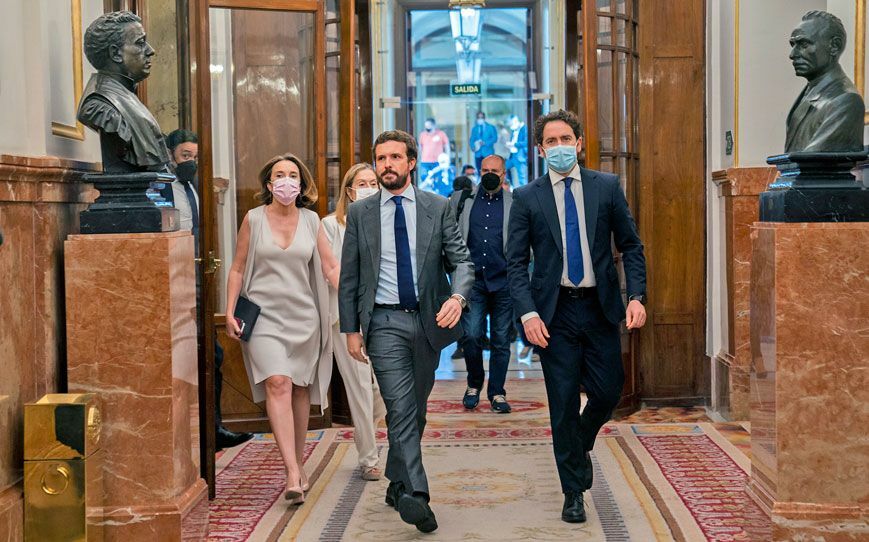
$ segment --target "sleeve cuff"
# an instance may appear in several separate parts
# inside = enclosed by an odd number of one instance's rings
[[[532,318],[539,317],[539,315],[536,311],[532,311],[521,316],[521,323],[525,323]]]

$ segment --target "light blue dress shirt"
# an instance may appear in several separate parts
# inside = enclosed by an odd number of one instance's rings
[[[385,189],[381,189],[380,196],[381,252],[379,274],[379,280],[375,297],[375,304],[400,304],[399,296],[397,270],[397,260],[394,231],[395,211],[396,204],[392,200],[393,194]],[[409,243],[414,282],[415,294],[419,297],[417,265],[416,240],[417,234],[416,226],[417,222],[417,214],[414,187],[410,183],[403,193],[402,207],[404,211]]]

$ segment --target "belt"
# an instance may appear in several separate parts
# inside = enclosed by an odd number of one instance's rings
[[[563,286],[560,286],[560,292],[572,298],[576,298],[581,299],[594,297],[596,294],[596,287],[579,288],[575,288]]]
[[[398,304],[375,304],[374,307],[375,308],[412,313],[419,311],[419,306],[418,304],[412,307],[406,307],[402,305]]]

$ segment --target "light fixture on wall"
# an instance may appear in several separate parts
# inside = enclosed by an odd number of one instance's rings
[[[480,36],[482,28],[482,15],[481,8],[485,6],[485,0],[450,0],[450,19],[452,36],[455,42],[457,59],[457,74],[459,82],[466,82],[479,81],[481,64],[479,56]]]

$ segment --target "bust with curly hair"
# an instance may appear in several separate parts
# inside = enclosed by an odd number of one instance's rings
[[[136,95],[136,84],[148,77],[155,51],[147,41],[140,17],[128,11],[106,13],[99,17],[87,28],[84,38],[85,55],[98,72],[92,75],[83,93],[77,116],[78,120],[100,134],[103,167],[106,173],[126,173],[146,171],[166,171],[170,157],[159,126],[151,113]]]

